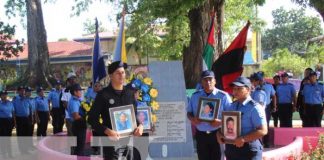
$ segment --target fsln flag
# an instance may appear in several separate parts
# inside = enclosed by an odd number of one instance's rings
[[[100,40],[98,30],[98,22],[97,17],[95,20],[96,30],[94,42],[93,52],[92,61],[92,71],[93,75],[92,80],[93,84],[94,84],[102,79],[106,77],[107,74],[105,65],[104,58],[103,54],[101,53]]]
[[[213,14],[209,30],[207,42],[204,48],[203,55],[203,71],[206,70],[211,70],[214,58],[214,51],[215,51],[214,47],[215,43],[214,30],[214,23],[215,17]]]
[[[116,45],[113,58],[113,62],[117,61],[121,61],[125,63],[127,63],[126,48],[125,43],[125,39],[124,22],[124,16],[125,14],[123,10],[122,18],[119,29],[118,37],[117,38]]]
[[[229,92],[227,93],[232,93],[232,88],[231,90],[230,84],[238,77],[242,74],[243,70],[243,63],[244,55],[246,48],[246,40],[250,23],[249,21],[246,25],[240,32],[230,45],[225,51],[215,62],[212,67],[213,72],[214,71],[215,75],[217,88],[223,89],[223,90]]]

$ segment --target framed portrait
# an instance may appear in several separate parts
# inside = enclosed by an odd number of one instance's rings
[[[112,127],[112,129],[122,136],[127,136],[133,133],[133,132],[136,127],[136,121],[134,109],[133,105],[127,105],[125,106],[116,107],[112,108],[109,108],[110,115]]]
[[[147,107],[143,108],[139,108],[137,109],[137,113],[136,117],[139,123],[143,125],[144,131],[144,132],[148,132],[152,130],[152,124],[151,109]]]
[[[241,132],[241,112],[237,111],[223,111],[222,114],[222,132],[225,138],[225,143],[234,143],[234,140],[240,136]]]
[[[220,99],[216,99],[212,98],[201,97],[199,100],[199,104],[197,112],[198,119],[204,121],[212,121],[217,117],[221,100]]]

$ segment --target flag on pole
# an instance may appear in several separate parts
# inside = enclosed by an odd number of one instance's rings
[[[215,16],[212,16],[212,19],[211,24],[209,30],[208,36],[207,43],[204,48],[203,55],[203,71],[206,70],[211,70],[214,58],[214,51],[215,51],[214,47],[215,43],[214,30],[214,24]]]
[[[125,11],[123,11],[122,15],[122,19],[120,25],[119,31],[116,43],[116,45],[113,58],[113,62],[117,61],[121,61],[125,63],[127,63],[126,49],[125,40],[124,23],[124,19]]]
[[[248,22],[245,27],[244,27],[233,41],[231,44],[225,51],[215,62],[212,67],[213,72],[214,71],[215,75],[217,88],[219,88],[230,93],[232,93],[232,88],[231,90],[230,84],[238,77],[242,74],[243,70],[243,63],[244,55],[246,48],[246,41],[250,22]]]
[[[95,20],[96,30],[94,42],[93,52],[92,61],[92,71],[93,75],[92,80],[93,84],[94,84],[102,79],[106,77],[107,74],[105,65],[104,58],[103,54],[101,53],[100,40],[98,30],[98,22],[97,17]]]

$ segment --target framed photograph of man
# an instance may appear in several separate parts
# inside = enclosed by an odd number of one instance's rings
[[[144,131],[144,132],[148,132],[152,130],[151,112],[151,109],[147,107],[143,108],[138,108],[137,111],[137,119],[139,123],[143,125]]]
[[[206,121],[212,121],[217,117],[219,109],[221,99],[217,99],[211,98],[201,97],[199,100],[199,104],[197,113],[198,117],[199,120]]]
[[[110,115],[112,127],[112,129],[122,136],[127,136],[133,133],[133,132],[136,127],[136,121],[134,109],[133,105],[127,105],[125,106],[116,107],[112,108],[109,108]]]
[[[235,139],[239,137],[241,133],[241,112],[237,111],[223,111],[222,114],[222,132],[225,138],[225,143],[233,143]]]

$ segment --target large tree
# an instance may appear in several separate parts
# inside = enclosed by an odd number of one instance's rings
[[[6,8],[8,16],[13,15],[18,12],[22,17],[26,16],[27,20],[27,27],[28,49],[28,64],[27,69],[23,77],[22,82],[32,86],[40,86],[38,85],[46,86],[50,86],[49,80],[52,78],[49,67],[49,53],[47,43],[47,37],[43,19],[42,4],[41,0],[7,0]]]
[[[291,0],[294,2],[304,7],[309,6],[309,7],[313,7],[315,9],[319,12],[321,16],[323,21],[324,21],[324,0]]]
[[[154,53],[157,55],[162,55],[162,59],[168,60],[173,59],[180,59],[182,56],[186,83],[187,87],[191,88],[194,87],[198,80],[201,70],[202,58],[201,58],[204,46],[205,46],[210,23],[212,21],[211,16],[212,12],[216,12],[216,26],[217,42],[216,47],[216,57],[223,52],[223,46],[222,35],[224,20],[224,8],[226,8],[226,2],[233,6],[231,11],[228,11],[229,15],[239,21],[238,23],[232,21],[233,26],[229,26],[233,32],[235,29],[234,25],[241,23],[240,28],[249,19],[253,18],[251,12],[256,4],[263,4],[266,0],[188,0],[166,1],[140,0],[136,1],[132,0],[122,0],[120,9],[125,6],[128,15],[130,15],[130,25],[141,22],[141,26],[134,25],[128,29],[133,31],[128,36],[133,37],[133,41],[139,49],[139,51],[146,52],[143,55]],[[75,0],[77,3],[73,9],[75,10],[77,15],[83,10],[87,10],[88,6],[95,0]],[[156,28],[159,29],[163,28],[166,34],[162,36],[162,39],[156,41],[156,36],[153,35]],[[113,0],[106,0],[106,2],[110,2]]]
[[[271,54],[273,52],[277,49],[288,48],[290,52],[302,54],[306,52],[308,41],[311,38],[321,35],[323,31],[321,27],[319,18],[310,16],[306,16],[304,9],[300,9],[296,10],[294,9],[287,11],[282,8],[277,9],[272,12],[273,18],[273,26],[271,29],[267,29],[264,34],[262,40],[262,49]]]

